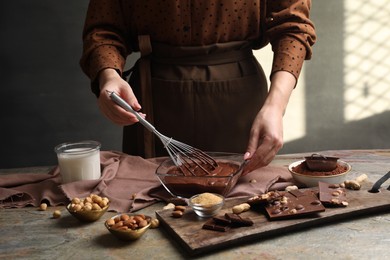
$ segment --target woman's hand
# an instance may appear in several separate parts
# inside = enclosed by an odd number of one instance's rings
[[[274,158],[283,145],[283,116],[292,92],[295,86],[296,80],[294,76],[288,72],[284,71],[277,71],[272,77],[270,90],[263,106],[257,115],[252,125],[247,150],[244,156],[244,160],[249,160],[243,171],[243,176],[257,168],[258,168],[268,165]]]
[[[102,113],[109,119],[116,124],[123,126],[126,125],[131,125],[139,121],[134,114],[125,110],[119,106],[114,102],[110,99],[108,92],[114,92],[127,102],[135,111],[139,111],[141,107],[131,88],[127,82],[121,78],[119,74],[113,69],[106,69],[101,71],[99,75],[100,95],[98,99],[98,105]],[[145,115],[140,113],[141,117],[145,117]]]

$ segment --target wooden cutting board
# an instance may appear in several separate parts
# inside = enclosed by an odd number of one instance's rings
[[[367,192],[373,185],[367,182],[359,191],[347,190],[348,206],[344,208],[326,208],[325,212],[318,213],[312,216],[290,219],[270,221],[265,215],[264,211],[260,206],[256,207],[252,207],[249,211],[242,213],[242,216],[249,217],[255,224],[250,227],[233,228],[226,232],[213,231],[202,229],[202,225],[206,222],[207,218],[200,218],[188,206],[182,218],[174,218],[171,216],[172,210],[165,210],[157,211],[156,215],[162,225],[172,236],[176,240],[181,244],[190,255],[195,255],[255,240],[263,239],[267,237],[286,234],[286,232],[300,230],[320,224],[335,222],[344,219],[390,210],[390,191],[383,188],[377,193],[373,193]],[[231,212],[231,207],[240,203],[246,202],[247,198],[227,200],[225,205],[218,215],[222,215],[227,212]]]

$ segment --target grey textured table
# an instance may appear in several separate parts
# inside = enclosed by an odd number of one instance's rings
[[[96,222],[88,224],[82,223],[72,217],[64,207],[51,207],[46,211],[40,211],[32,207],[17,209],[0,209],[0,259],[190,259],[189,255],[181,248],[163,228],[151,229],[139,240],[132,242],[119,241],[106,230],[103,223],[105,219],[115,213],[109,212]],[[194,258],[199,259],[348,259],[388,259],[390,252],[390,212],[383,212],[365,216],[360,216],[330,224],[313,227],[288,234],[280,234],[276,236],[208,253]],[[320,153],[338,156],[352,165],[351,177],[355,177],[363,173],[367,174],[372,183],[390,170],[390,150],[344,150],[342,151],[325,151]],[[302,158],[305,154],[278,155],[272,164],[286,165]],[[154,216],[156,210],[160,210],[165,204],[157,203],[138,212]],[[55,209],[59,209],[63,212],[61,219],[51,219],[52,213]],[[48,167],[34,167],[27,170],[33,169],[37,173],[47,172]],[[0,170],[0,175],[15,172],[20,172],[24,169]],[[388,180],[383,184],[384,188],[390,185]]]

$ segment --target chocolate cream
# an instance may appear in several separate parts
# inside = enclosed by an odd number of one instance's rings
[[[226,195],[235,185],[240,175],[241,174],[236,174],[240,167],[240,163],[232,161],[217,161],[218,165],[214,170],[210,166],[206,166],[208,170],[209,174],[207,174],[197,166],[191,165],[194,175],[184,174],[180,168],[175,166],[169,169],[164,179],[165,186],[174,194],[181,197],[189,197],[199,193],[208,192]]]

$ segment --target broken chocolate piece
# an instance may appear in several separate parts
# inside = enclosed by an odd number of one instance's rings
[[[254,224],[252,220],[249,218],[244,218],[237,214],[231,213],[225,213],[225,218],[226,218],[232,222],[230,223],[234,226],[252,226]]]
[[[231,220],[226,218],[227,217],[221,216],[214,216],[213,219],[215,223],[222,225],[229,225],[231,224]]]
[[[334,186],[334,185],[327,183],[323,182],[319,182],[319,198],[322,203],[327,206],[345,207],[348,206],[348,203],[346,195],[346,190],[343,188]]]
[[[325,211],[325,208],[315,195],[312,190],[303,190],[305,191],[297,190],[292,190],[292,191],[281,193],[281,197],[265,206],[268,215],[271,220],[276,219],[297,217],[311,214]]]
[[[205,223],[203,224],[202,228],[205,229],[216,231],[225,232],[231,228],[227,225],[223,225],[215,223],[214,219],[210,219]]]

